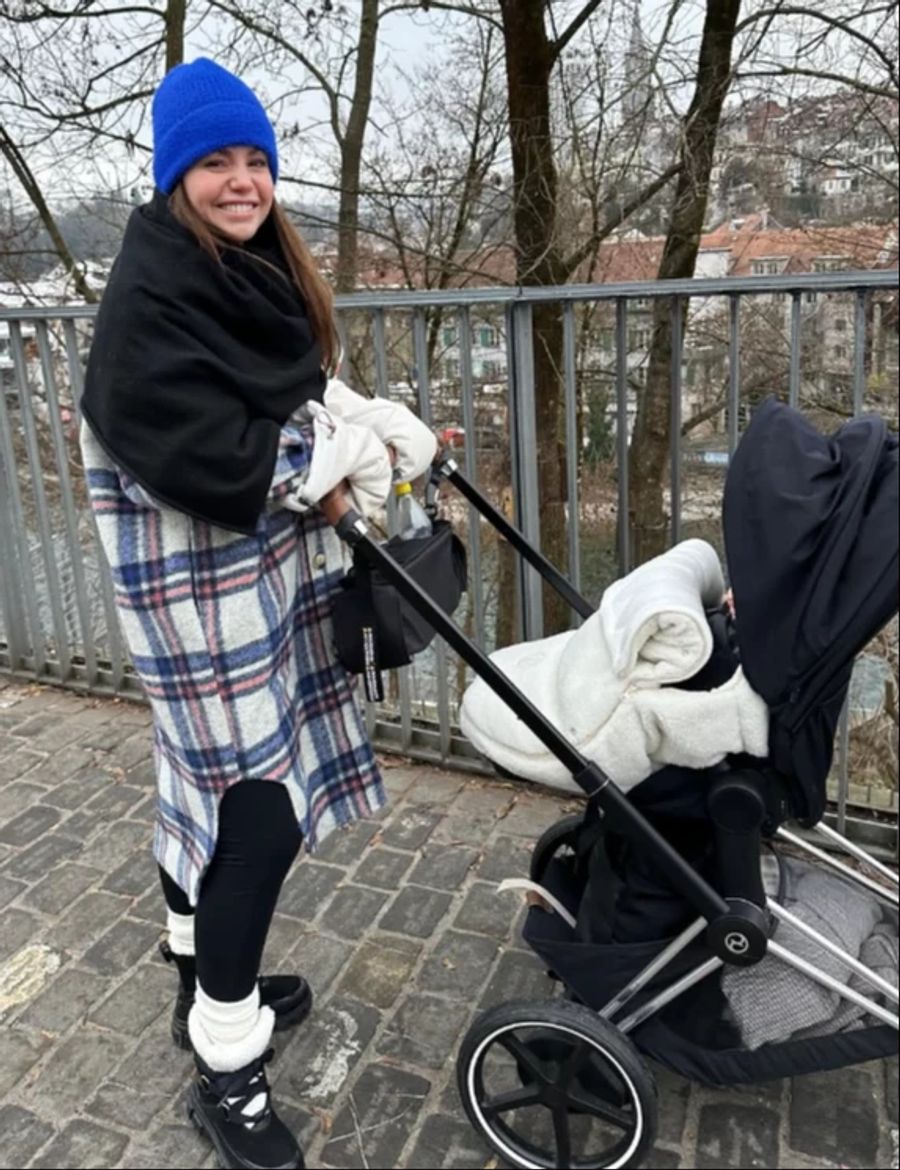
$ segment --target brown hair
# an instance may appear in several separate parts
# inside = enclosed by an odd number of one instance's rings
[[[280,205],[274,200],[271,212],[277,236],[294,283],[303,297],[314,334],[322,349],[323,367],[329,374],[334,371],[340,352],[340,344],[334,318],[334,297],[330,287],[318,269],[308,247]],[[180,182],[169,197],[169,207],[176,220],[193,233],[201,246],[215,258],[220,260],[222,249],[231,245],[203,219],[189,201]]]

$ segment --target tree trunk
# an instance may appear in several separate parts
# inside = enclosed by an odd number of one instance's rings
[[[708,199],[709,182],[721,112],[731,79],[731,55],[741,0],[706,0],[706,11],[693,100],[682,125],[681,165],[667,237],[657,279],[689,278],[693,276]],[[671,402],[672,328],[669,301],[657,299],[654,306],[653,332],[646,383],[638,398],[638,408],[629,456],[630,502],[633,564],[641,564],[666,548],[667,519],[664,503],[664,485],[671,435]]]
[[[355,288],[358,274],[359,190],[362,151],[373,89],[374,63],[377,45],[379,10],[379,0],[362,0],[354,89],[347,126],[341,141],[340,200],[338,218],[338,249],[335,286],[338,293],[350,292]]]
[[[187,0],[167,0],[164,18],[165,24],[166,60],[166,73],[184,61],[184,34]]]
[[[514,217],[518,282],[524,286],[553,286],[567,279],[557,240],[557,173],[553,154],[549,83],[556,56],[555,45],[548,39],[544,19],[545,5],[531,0],[501,0],[506,65],[514,187]],[[563,439],[562,322],[559,304],[535,305],[533,320],[533,336],[541,538],[544,554],[564,570],[567,560],[565,504],[565,448]],[[551,589],[545,589],[543,604],[544,631],[547,635],[569,627],[570,616],[567,606]],[[500,597],[501,607],[509,599]]]
[[[0,124],[0,153],[7,161],[31,201],[41,220],[63,265],[72,278],[78,293],[86,303],[97,303],[99,298],[88,283],[83,271],[70,250],[41,191],[40,187],[23,154]]]

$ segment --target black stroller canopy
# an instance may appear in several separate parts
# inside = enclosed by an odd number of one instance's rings
[[[771,710],[770,750],[773,767],[799,782],[797,816],[810,821],[818,820],[825,806],[825,781],[831,762],[835,726],[847,690],[854,657],[898,609],[898,441],[879,417],[867,416],[846,423],[830,436],[822,436],[802,414],[771,398],[757,410],[734,455],[726,481],[723,518],[728,566],[736,604],[737,634],[744,671],[752,687],[765,699]]]

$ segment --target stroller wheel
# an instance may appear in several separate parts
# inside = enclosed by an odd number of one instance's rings
[[[513,1166],[530,1170],[573,1168],[580,1170],[638,1166],[656,1137],[657,1107],[655,1080],[630,1040],[610,1023],[582,1005],[562,1000],[502,1004],[488,1011],[473,1024],[463,1040],[457,1066],[458,1089],[470,1122],[494,1150]]]
[[[563,818],[549,827],[537,841],[532,854],[530,869],[530,879],[541,885],[549,863],[557,856],[573,855],[579,831],[583,823],[583,815],[577,814]]]

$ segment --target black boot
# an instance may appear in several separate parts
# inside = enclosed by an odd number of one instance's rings
[[[269,1006],[273,1011],[275,1018],[275,1031],[281,1031],[298,1024],[310,1014],[313,1002],[312,991],[305,979],[297,975],[277,975],[259,977],[260,1006]],[[192,1048],[188,1032],[188,1015],[194,1002],[196,983],[196,962],[194,957],[174,954],[167,940],[159,943],[159,952],[165,960],[176,964],[179,974],[179,986],[172,1021],[171,1034],[176,1045],[186,1051]]]
[[[224,1170],[301,1170],[305,1165],[303,1154],[294,1136],[274,1111],[264,1066],[273,1056],[275,1050],[269,1049],[263,1055],[235,1072],[214,1072],[195,1054],[198,1075],[188,1092],[187,1113],[193,1124],[212,1141]]]

